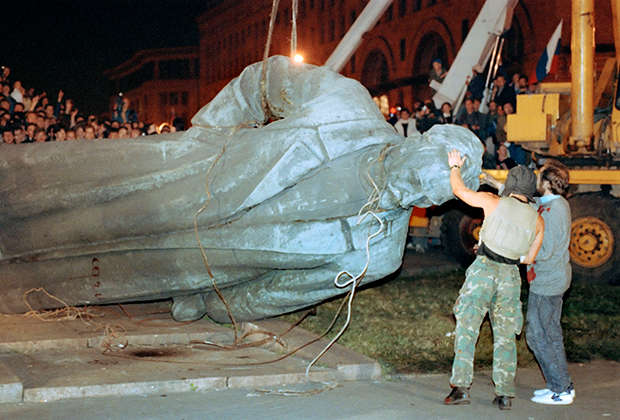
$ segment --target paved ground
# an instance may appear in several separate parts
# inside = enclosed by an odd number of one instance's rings
[[[512,412],[500,412],[490,404],[493,395],[488,372],[477,373],[470,407],[448,407],[440,403],[447,392],[448,375],[415,375],[392,378],[382,377],[377,362],[335,344],[306,377],[308,362],[326,345],[325,341],[314,343],[281,360],[282,356],[315,337],[298,327],[287,333],[289,326],[277,320],[243,325],[249,340],[262,340],[261,346],[246,346],[232,350],[221,348],[234,342],[233,330],[206,320],[190,323],[178,323],[171,320],[166,303],[94,307],[98,316],[88,319],[47,322],[22,316],[0,316],[0,419],[223,419],[267,418],[296,419],[500,418],[561,419],[620,418],[620,404],[616,394],[620,384],[620,365],[612,361],[569,366],[578,392],[576,402],[570,407],[547,407],[529,403],[530,392],[543,384],[537,369],[521,369],[517,377],[518,393]],[[402,270],[408,274],[455,269],[455,264],[443,255],[433,252],[422,255],[408,252]]]
[[[176,392],[216,390],[301,382],[308,380],[333,381],[379,378],[380,368],[376,362],[336,344],[310,372],[309,378],[304,374],[309,361],[318,354],[326,343],[315,343],[281,360],[282,356],[313,339],[313,335],[298,327],[287,333],[290,325],[276,320],[243,325],[244,331],[253,333],[235,349],[223,348],[234,344],[233,330],[204,319],[191,323],[179,323],[172,320],[165,304],[144,304],[92,308],[100,315],[94,319],[47,322],[18,315],[1,315],[2,335],[0,339],[0,402],[45,402],[68,398],[140,394],[156,394]],[[251,340],[261,340],[260,346],[251,346]]]
[[[540,385],[539,373],[533,369],[520,370],[518,374],[518,394],[511,411],[500,411],[491,405],[492,391],[489,377],[486,373],[477,374],[472,391],[472,404],[468,406],[445,406],[440,402],[447,393],[447,375],[431,375],[409,376],[392,380],[384,379],[377,380],[341,381],[327,385],[316,383],[255,387],[217,391],[156,394],[74,399],[43,403],[0,404],[0,419],[36,420],[41,419],[236,419],[360,419],[364,420],[433,419],[595,419],[620,418],[620,403],[616,397],[620,382],[620,365],[612,362],[596,362],[585,365],[571,365],[570,369],[577,386],[577,397],[572,406],[554,407],[537,405],[528,401],[532,387]],[[322,388],[323,392],[312,394]]]

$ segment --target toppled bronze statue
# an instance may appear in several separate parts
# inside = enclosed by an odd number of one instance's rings
[[[193,127],[184,132],[117,141],[101,140],[7,146],[0,159],[0,313],[19,313],[29,309],[22,298],[29,289],[41,287],[70,306],[173,298],[172,314],[178,320],[194,320],[206,314],[218,322],[228,322],[225,306],[214,291],[209,271],[237,320],[254,320],[301,309],[346,291],[334,286],[334,276],[342,270],[360,271],[366,263],[366,240],[379,226],[375,218],[367,217],[358,224],[359,209],[372,210],[385,223],[382,233],[371,240],[369,266],[363,282],[375,281],[397,270],[401,263],[411,207],[439,204],[453,197],[448,180],[447,152],[455,147],[468,157],[462,174],[469,188],[477,188],[482,156],[481,142],[467,129],[451,125],[436,126],[422,136],[403,138],[385,121],[364,86],[325,68],[292,63],[287,57],[270,57],[265,78],[261,76],[261,62],[248,67],[192,118]],[[41,294],[30,294],[27,301],[36,309],[59,307],[59,302]],[[203,262],[197,234],[209,261]],[[265,125],[267,111],[273,121]]]

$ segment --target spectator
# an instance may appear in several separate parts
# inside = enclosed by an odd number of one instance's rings
[[[12,127],[6,127],[2,133],[2,139],[4,144],[15,144],[15,139],[14,132]]]
[[[416,113],[415,117],[417,130],[421,133],[423,133],[430,129],[431,122],[427,116],[430,112],[425,105],[421,105],[416,109]]]
[[[471,130],[478,138],[482,140],[482,130],[484,123],[482,114],[474,109],[474,104],[472,99],[467,98],[464,102],[465,111],[459,119],[457,119],[456,123],[465,127]]]
[[[452,105],[448,102],[444,102],[441,107],[441,113],[439,117],[439,122],[443,124],[451,124],[455,121],[454,120],[452,113]]]
[[[52,140],[57,141],[65,141],[67,136],[66,135],[66,131],[63,126],[57,124],[57,125],[53,126],[52,129]]]
[[[509,170],[517,165],[514,160],[510,158],[508,150],[505,143],[501,143],[498,148],[497,153],[497,162],[496,169],[504,169]]]
[[[108,134],[108,138],[111,139],[119,139],[119,130],[112,127]]]
[[[400,112],[400,117],[394,125],[395,130],[401,135],[405,137],[409,137],[415,134],[418,134],[418,131],[416,127],[416,119],[412,118],[408,109],[403,107]]]
[[[85,129],[84,125],[80,124],[78,124],[74,126],[75,134],[77,139],[84,139],[85,137]]]
[[[507,103],[511,103],[513,110],[516,105],[516,95],[514,90],[506,85],[506,81],[504,76],[501,74],[495,78],[493,90],[491,99],[495,101],[498,106],[502,106]]]
[[[11,92],[11,96],[15,101],[17,103],[23,103],[24,97],[24,90],[20,81],[15,81],[13,85],[13,91]]]
[[[130,103],[129,98],[120,96],[118,100],[114,111],[113,120],[122,123],[137,121],[137,115],[135,111],[129,107]]]
[[[528,77],[524,75],[521,75],[519,79],[519,89],[517,93],[520,94],[528,94],[532,93],[530,90],[529,84]]]
[[[16,102],[10,94],[11,92],[11,88],[9,83],[5,82],[2,83],[2,88],[1,97],[9,103],[9,109],[8,107],[9,112],[13,113],[13,107]]]
[[[34,141],[38,143],[46,142],[48,138],[48,137],[45,130],[41,128],[37,128],[34,133]]]
[[[432,67],[429,74],[429,80],[434,80],[440,83],[442,83],[447,75],[447,71],[443,67],[442,59],[436,58],[432,62]]]
[[[1,109],[9,113],[9,116],[12,111],[11,108],[11,103],[7,98],[3,97],[0,100],[0,109]]]
[[[26,136],[24,142],[25,143],[33,143],[35,140],[35,132],[37,129],[37,125],[32,123],[29,123],[26,128]]]
[[[467,91],[472,99],[482,99],[484,94],[485,84],[485,80],[482,67],[481,69],[478,65],[473,68],[472,72],[472,76],[468,84]]]
[[[0,81],[3,82],[8,82],[10,74],[11,71],[9,67],[5,66],[1,66],[3,67],[0,67],[1,72],[0,73]]]
[[[506,122],[507,120],[505,112],[503,107],[497,106],[497,111],[495,119],[496,121],[496,129],[495,136],[497,144],[502,144],[507,141],[507,137],[505,129]]]
[[[512,77],[510,84],[509,82],[509,87],[510,87],[514,90],[515,94],[515,95],[519,93],[520,89],[519,82],[520,77],[520,73],[514,73]]]
[[[15,142],[16,144],[20,144],[24,142],[26,137],[25,130],[21,127],[23,126],[16,126],[14,129],[14,134]]]
[[[89,124],[84,127],[84,133],[83,135],[85,140],[94,140],[95,138],[95,128],[91,125]]]

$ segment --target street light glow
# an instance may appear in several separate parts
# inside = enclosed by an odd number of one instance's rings
[[[302,63],[304,61],[304,57],[303,56],[299,54],[295,54],[293,58],[294,62],[298,63]]]

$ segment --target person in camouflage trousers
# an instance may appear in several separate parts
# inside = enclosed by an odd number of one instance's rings
[[[465,282],[460,290],[454,309],[456,323],[454,348],[455,354],[450,382],[452,390],[443,403],[451,405],[470,403],[469,392],[473,378],[473,363],[480,327],[488,311],[492,327],[494,343],[493,364],[493,379],[496,397],[493,401],[502,410],[511,409],[511,400],[515,395],[514,382],[517,364],[517,357],[515,336],[521,332],[523,319],[520,297],[521,283],[518,264],[533,261],[541,246],[545,223],[530,204],[536,191],[536,177],[532,171],[522,166],[518,166],[510,170],[501,198],[489,192],[477,192],[466,188],[460,175],[460,169],[466,161],[457,150],[449,152],[450,180],[454,195],[469,205],[483,209],[485,218],[480,233],[480,241],[476,258],[467,270]]]
[[[514,378],[516,373],[516,346],[514,337],[521,332],[523,321],[520,298],[521,280],[517,266],[495,262],[484,256],[479,256],[467,270],[465,283],[460,290],[454,309],[457,325],[455,333],[455,355],[450,383],[455,386],[468,387],[472,384],[474,353],[480,327],[488,311],[494,334],[493,375],[497,395],[515,396]]]

